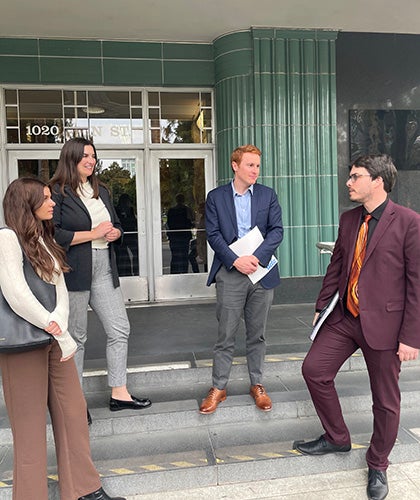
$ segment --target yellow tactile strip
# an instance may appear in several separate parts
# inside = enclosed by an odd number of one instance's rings
[[[279,459],[303,455],[297,450],[293,449],[286,443],[269,443],[265,444],[248,445],[227,449],[217,450],[217,455],[219,463],[227,463],[255,461],[270,459]],[[367,448],[369,445],[369,441],[364,442],[352,443],[352,448],[355,449]]]
[[[123,476],[142,473],[159,472],[167,471],[177,469],[182,469],[208,466],[209,462],[203,450],[197,450],[195,451],[150,457],[138,457],[127,459],[114,461],[115,467],[110,468],[107,461],[108,467],[104,463],[98,462],[96,464],[99,472],[102,477],[117,475]],[[267,443],[250,446],[248,445],[222,449],[217,452],[216,464],[222,464],[242,462],[251,462],[272,459],[282,459],[294,456],[301,456],[300,452],[290,448],[290,443]],[[9,478],[0,480],[0,488],[12,487],[11,473],[8,473]],[[352,444],[353,449],[367,448],[369,445],[369,441]],[[58,477],[54,473],[48,476],[51,481],[58,481]]]
[[[293,354],[285,355],[277,354],[267,354],[265,357],[265,362],[268,363],[286,362],[295,361],[303,361],[306,354],[302,353],[303,354]],[[199,368],[212,367],[212,359],[205,359],[203,360],[197,360],[195,365]],[[233,365],[241,365],[247,363],[246,357],[242,356],[243,357],[235,357],[233,361]],[[354,357],[362,357],[362,353],[357,352],[351,356]]]

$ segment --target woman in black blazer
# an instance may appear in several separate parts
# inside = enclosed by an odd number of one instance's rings
[[[70,305],[69,330],[78,346],[75,358],[80,380],[82,382],[84,347],[87,337],[87,313],[89,305],[99,317],[107,336],[106,352],[108,373],[108,383],[111,388],[111,395],[109,406],[111,411],[126,409],[142,409],[151,405],[150,400],[136,398],[128,393],[126,367],[130,327],[119,283],[114,245],[123,235],[122,227],[114,208],[108,189],[100,183],[95,172],[97,161],[96,149],[92,142],[83,138],[73,138],[64,144],[60,156],[57,169],[50,182],[53,200],[57,203],[54,208],[55,239],[66,250],[67,260],[71,270],[66,276]]]

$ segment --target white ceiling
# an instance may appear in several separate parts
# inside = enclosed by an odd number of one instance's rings
[[[55,38],[156,41],[211,42],[221,35],[253,27],[318,28],[346,31],[420,34],[420,0],[308,0],[210,0],[205,1],[181,0],[2,0],[0,7],[0,37],[16,37]]]

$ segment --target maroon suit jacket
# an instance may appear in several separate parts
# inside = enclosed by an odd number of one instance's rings
[[[389,201],[369,242],[360,275],[358,287],[361,327],[366,341],[371,348],[378,350],[394,349],[401,342],[414,348],[420,348],[420,215],[412,210]],[[329,299],[338,289],[340,298],[338,304],[328,319],[328,323],[333,324],[341,320],[345,312],[343,301],[346,291],[357,236],[361,221],[362,205],[343,214],[340,219],[338,236],[330,263],[328,267],[316,305],[317,310],[321,309],[328,303]]]

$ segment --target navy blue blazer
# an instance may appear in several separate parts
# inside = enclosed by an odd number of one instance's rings
[[[65,186],[65,195],[62,194],[58,185],[52,186],[52,198],[56,204],[54,208],[53,219],[55,226],[55,239],[66,251],[66,260],[72,271],[65,273],[65,279],[67,287],[69,291],[86,291],[91,289],[92,273],[92,247],[91,242],[83,243],[71,246],[75,231],[91,231],[91,219],[88,210],[80,198],[74,194],[68,186]],[[120,222],[113,205],[108,190],[103,186],[99,186],[99,195],[110,214],[112,224],[121,231],[121,235],[123,235],[123,230]],[[109,250],[113,283],[115,288],[119,286],[119,281],[115,250],[114,248],[115,242],[109,243]]]
[[[237,256],[228,246],[238,239],[238,229],[231,182],[209,192],[206,201],[206,228],[207,240],[215,253],[214,258],[209,274],[207,284],[208,286],[215,282],[215,275],[223,264],[230,271]],[[262,266],[266,267],[283,238],[282,212],[275,191],[269,187],[259,184],[254,184],[251,200],[251,229],[257,225],[265,240],[254,253]],[[260,282],[263,287],[267,289],[273,288],[281,282],[277,264],[266,275]]]

